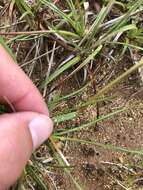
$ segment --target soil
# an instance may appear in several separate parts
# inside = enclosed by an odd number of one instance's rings
[[[92,145],[81,145],[76,143],[70,142],[66,142],[64,149],[64,154],[73,168],[71,172],[77,181],[87,190],[119,190],[126,189],[130,188],[134,190],[138,190],[143,188],[143,182],[142,178],[143,174],[143,163],[142,156],[127,154],[119,152],[114,152],[111,150],[104,150],[96,147]],[[134,85],[129,85],[127,87],[125,83],[123,83],[112,93],[118,97],[114,101],[109,104],[105,106],[100,107],[100,113],[110,113],[114,109],[126,104],[132,107],[134,107],[123,113],[119,114],[113,118],[103,122],[101,122],[96,125],[84,130],[77,134],[74,134],[74,138],[89,140],[100,142],[104,144],[110,144],[134,150],[138,149],[142,149],[143,143],[143,110],[142,112],[143,105],[142,98],[143,93],[143,89],[139,88],[134,94],[133,92],[136,85],[136,81],[134,81]],[[66,175],[58,169],[56,172],[56,179],[59,189],[64,190],[70,189],[71,190],[76,190],[72,183],[70,183]],[[87,114],[90,118],[96,114],[96,109],[92,107]]]

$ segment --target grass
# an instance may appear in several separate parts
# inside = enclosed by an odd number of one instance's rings
[[[111,145],[107,145],[98,142],[74,138],[75,132],[82,133],[83,129],[88,131],[90,127],[92,127],[98,123],[115,117],[122,112],[126,113],[129,108],[125,107],[114,109],[113,112],[102,115],[98,115],[92,120],[88,119],[81,121],[77,127],[73,127],[75,120],[80,118],[89,107],[96,106],[98,113],[99,103],[107,103],[114,102],[114,97],[110,95],[111,90],[116,87],[133,73],[143,66],[143,60],[141,59],[135,64],[127,66],[127,70],[116,74],[110,78],[110,74],[119,64],[123,63],[124,59],[129,52],[135,51],[140,55],[143,50],[142,46],[143,42],[143,32],[140,21],[139,16],[143,9],[143,0],[132,1],[128,3],[113,0],[103,1],[101,9],[98,13],[93,11],[90,17],[88,11],[84,9],[84,1],[79,1],[65,0],[63,6],[50,0],[39,0],[30,6],[25,0],[11,0],[9,7],[9,15],[16,17],[18,24],[12,23],[15,31],[11,30],[11,26],[4,25],[0,26],[0,34],[4,39],[0,39],[0,43],[7,47],[13,57],[19,59],[18,55],[22,52],[22,43],[30,44],[29,48],[30,54],[27,53],[22,56],[24,68],[30,64],[28,73],[31,76],[35,71],[37,63],[42,65],[43,60],[48,68],[46,74],[40,78],[39,88],[45,97],[56,127],[53,135],[46,146],[50,149],[53,158],[58,167],[62,168],[76,189],[84,189],[79,181],[74,178],[70,169],[70,165],[58,144],[64,141],[91,145],[112,151],[128,153],[142,156],[142,150],[134,150],[122,147]],[[56,189],[55,182],[51,179],[49,183],[45,185],[44,176],[40,177],[44,166],[32,159],[31,164],[28,165],[22,179],[14,189],[26,189],[27,183],[33,184],[36,183],[41,190],[52,189]],[[61,92],[61,88],[71,80],[74,87],[65,94]],[[85,99],[81,98],[90,88],[94,90],[94,95],[88,95]],[[16,57],[7,46],[12,47],[16,45]],[[102,78],[98,81],[100,71],[104,71]],[[109,74],[103,66],[110,66]],[[118,12],[116,18],[112,18],[112,14]],[[58,49],[60,53],[60,60],[56,59],[58,55]],[[62,130],[57,126],[66,125]],[[0,113],[5,112],[1,107]],[[67,125],[71,126],[69,130]],[[70,100],[72,105],[69,105]],[[27,182],[27,175],[29,177]]]

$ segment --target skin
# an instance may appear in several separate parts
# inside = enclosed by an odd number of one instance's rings
[[[18,66],[9,55],[4,48],[0,44],[0,103],[4,103],[6,99],[13,104],[14,108],[16,109],[16,113],[9,114],[5,114],[0,117],[0,190],[4,190],[14,183],[20,175],[27,162],[30,157],[33,150],[32,138],[28,127],[28,123],[33,119],[38,116],[42,114],[49,116],[48,110],[46,105],[41,95],[35,86],[25,74]],[[49,118],[49,126],[51,121]]]
[[[48,114],[48,110],[46,105],[43,100],[38,90],[37,89],[25,74],[18,66],[9,55],[2,46],[1,44],[0,46],[0,59],[1,57],[0,64],[0,102],[4,101],[4,97],[6,97],[14,106],[17,111],[31,111],[38,112],[46,114]]]

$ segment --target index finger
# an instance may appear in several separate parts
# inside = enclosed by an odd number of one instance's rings
[[[0,102],[4,101],[4,97],[6,97],[13,105],[17,111],[30,111],[42,113],[44,114],[48,114],[48,109],[39,91],[28,77],[14,61],[11,56],[10,56],[2,45],[0,45]]]

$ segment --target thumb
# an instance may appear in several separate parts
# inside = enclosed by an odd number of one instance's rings
[[[47,116],[36,113],[30,112],[20,112],[22,113],[6,114],[0,116],[0,190],[3,190],[7,188],[15,182],[20,175],[27,162],[30,157],[33,150],[34,150],[48,138],[52,132],[53,126],[51,119]]]

